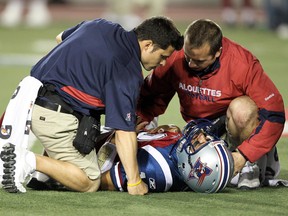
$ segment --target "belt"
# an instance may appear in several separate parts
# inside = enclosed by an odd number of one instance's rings
[[[66,109],[62,106],[56,103],[51,102],[40,98],[37,98],[35,102],[35,104],[47,109],[58,112],[69,114],[74,114],[73,111],[74,110],[68,110]]]

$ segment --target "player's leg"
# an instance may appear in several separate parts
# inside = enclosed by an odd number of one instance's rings
[[[149,186],[149,192],[163,192],[167,191],[172,187],[173,181],[171,171],[169,166],[163,155],[153,147],[149,145],[139,148],[137,155],[137,159],[139,168],[140,176],[144,182]],[[119,191],[127,191],[127,177],[125,171],[121,162],[116,162],[112,167],[109,172],[105,173],[101,180],[101,184],[104,183],[101,187],[101,189],[115,189]],[[113,183],[114,187],[111,187]]]
[[[111,176],[109,171],[106,172],[101,175],[101,181],[100,190],[104,190],[115,191],[116,189],[112,181]]]

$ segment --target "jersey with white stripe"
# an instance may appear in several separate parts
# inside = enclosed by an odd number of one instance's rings
[[[177,140],[181,137],[181,133],[166,132],[159,134],[150,134],[143,132],[137,136],[139,148],[137,154],[137,159],[141,178],[148,186],[150,192],[182,191],[188,190],[188,186],[181,180],[181,176],[178,172],[176,154],[176,148],[173,148],[177,142]],[[127,177],[123,165],[119,160],[110,170],[110,175],[113,183],[116,189],[120,191],[127,191]]]

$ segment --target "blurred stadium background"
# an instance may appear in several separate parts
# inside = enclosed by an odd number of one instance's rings
[[[0,87],[2,91],[0,96],[1,102],[0,107],[2,111],[10,97],[3,93],[3,88],[7,88],[8,92],[12,90],[20,78],[18,74],[22,71],[23,76],[29,74],[29,68],[35,63],[56,44],[54,39],[57,34],[63,30],[85,19],[93,19],[99,17],[106,17],[113,20],[118,21],[124,26],[128,23],[127,28],[131,28],[148,16],[157,14],[150,14],[159,12],[172,18],[183,32],[188,24],[192,21],[199,18],[207,18],[212,19],[222,25],[225,35],[234,37],[233,39],[250,49],[261,61],[267,71],[278,87],[283,95],[286,105],[288,107],[287,95],[285,85],[278,85],[286,80],[280,79],[270,62],[277,63],[268,57],[262,60],[263,50],[268,49],[270,43],[273,50],[268,50],[271,54],[282,49],[285,55],[284,47],[281,47],[282,43],[287,44],[287,41],[280,41],[276,34],[268,30],[267,15],[265,8],[264,1],[256,0],[251,1],[254,8],[253,14],[255,18],[255,25],[248,27],[241,23],[240,16],[238,16],[236,25],[229,29],[223,22],[223,9],[221,0],[122,0],[47,0],[47,7],[46,9],[38,5],[34,6],[34,25],[27,23],[27,16],[30,10],[28,4],[39,0],[0,0],[0,40],[0,72],[2,77],[0,83]],[[16,6],[9,8],[12,12],[12,18],[18,17],[18,23],[6,25],[3,18],[7,5],[9,1],[22,2],[24,6],[22,11]],[[288,56],[283,56],[280,51],[276,60],[281,62],[277,64],[280,70],[287,68],[287,63],[284,59]],[[238,14],[243,10],[243,0],[231,0]],[[128,15],[125,20],[121,20],[120,16]],[[158,6],[153,5],[153,2],[160,2]],[[152,10],[148,7],[157,7],[159,8]],[[286,127],[285,132],[288,136],[288,128]],[[113,13],[118,13],[119,16],[113,16]],[[258,42],[261,38],[267,41]],[[184,122],[180,120],[180,126]],[[268,38],[262,38],[269,35]]]
[[[112,0],[48,0],[48,4],[52,17],[52,21],[79,20],[79,18],[84,18],[88,19],[97,17],[101,17],[106,11],[110,11],[111,4],[109,3],[114,1]],[[188,22],[192,19],[201,17],[205,17],[213,19],[216,21],[220,21],[222,8],[221,5],[221,0],[164,0],[165,4],[163,9],[164,15],[168,15],[176,21]],[[153,0],[131,0],[127,1],[134,5],[133,10],[136,14],[143,18],[149,6],[149,2],[153,2]],[[258,21],[262,23],[265,22],[264,5],[263,1],[259,0],[252,0],[255,10]],[[0,12],[3,11],[4,6],[10,0],[0,0]],[[232,0],[232,1],[236,7],[241,7],[242,0]],[[24,1],[29,2],[29,0],[21,0]],[[118,0],[115,0],[116,3]]]

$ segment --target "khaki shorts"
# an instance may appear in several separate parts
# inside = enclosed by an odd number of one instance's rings
[[[32,131],[40,141],[45,149],[49,157],[59,160],[72,163],[84,171],[91,180],[94,180],[100,178],[100,171],[95,150],[94,150],[89,154],[83,155],[78,152],[73,145],[73,141],[76,135],[77,130],[78,126],[78,119],[72,115],[50,110],[37,105],[35,105],[33,109],[32,118]]]

